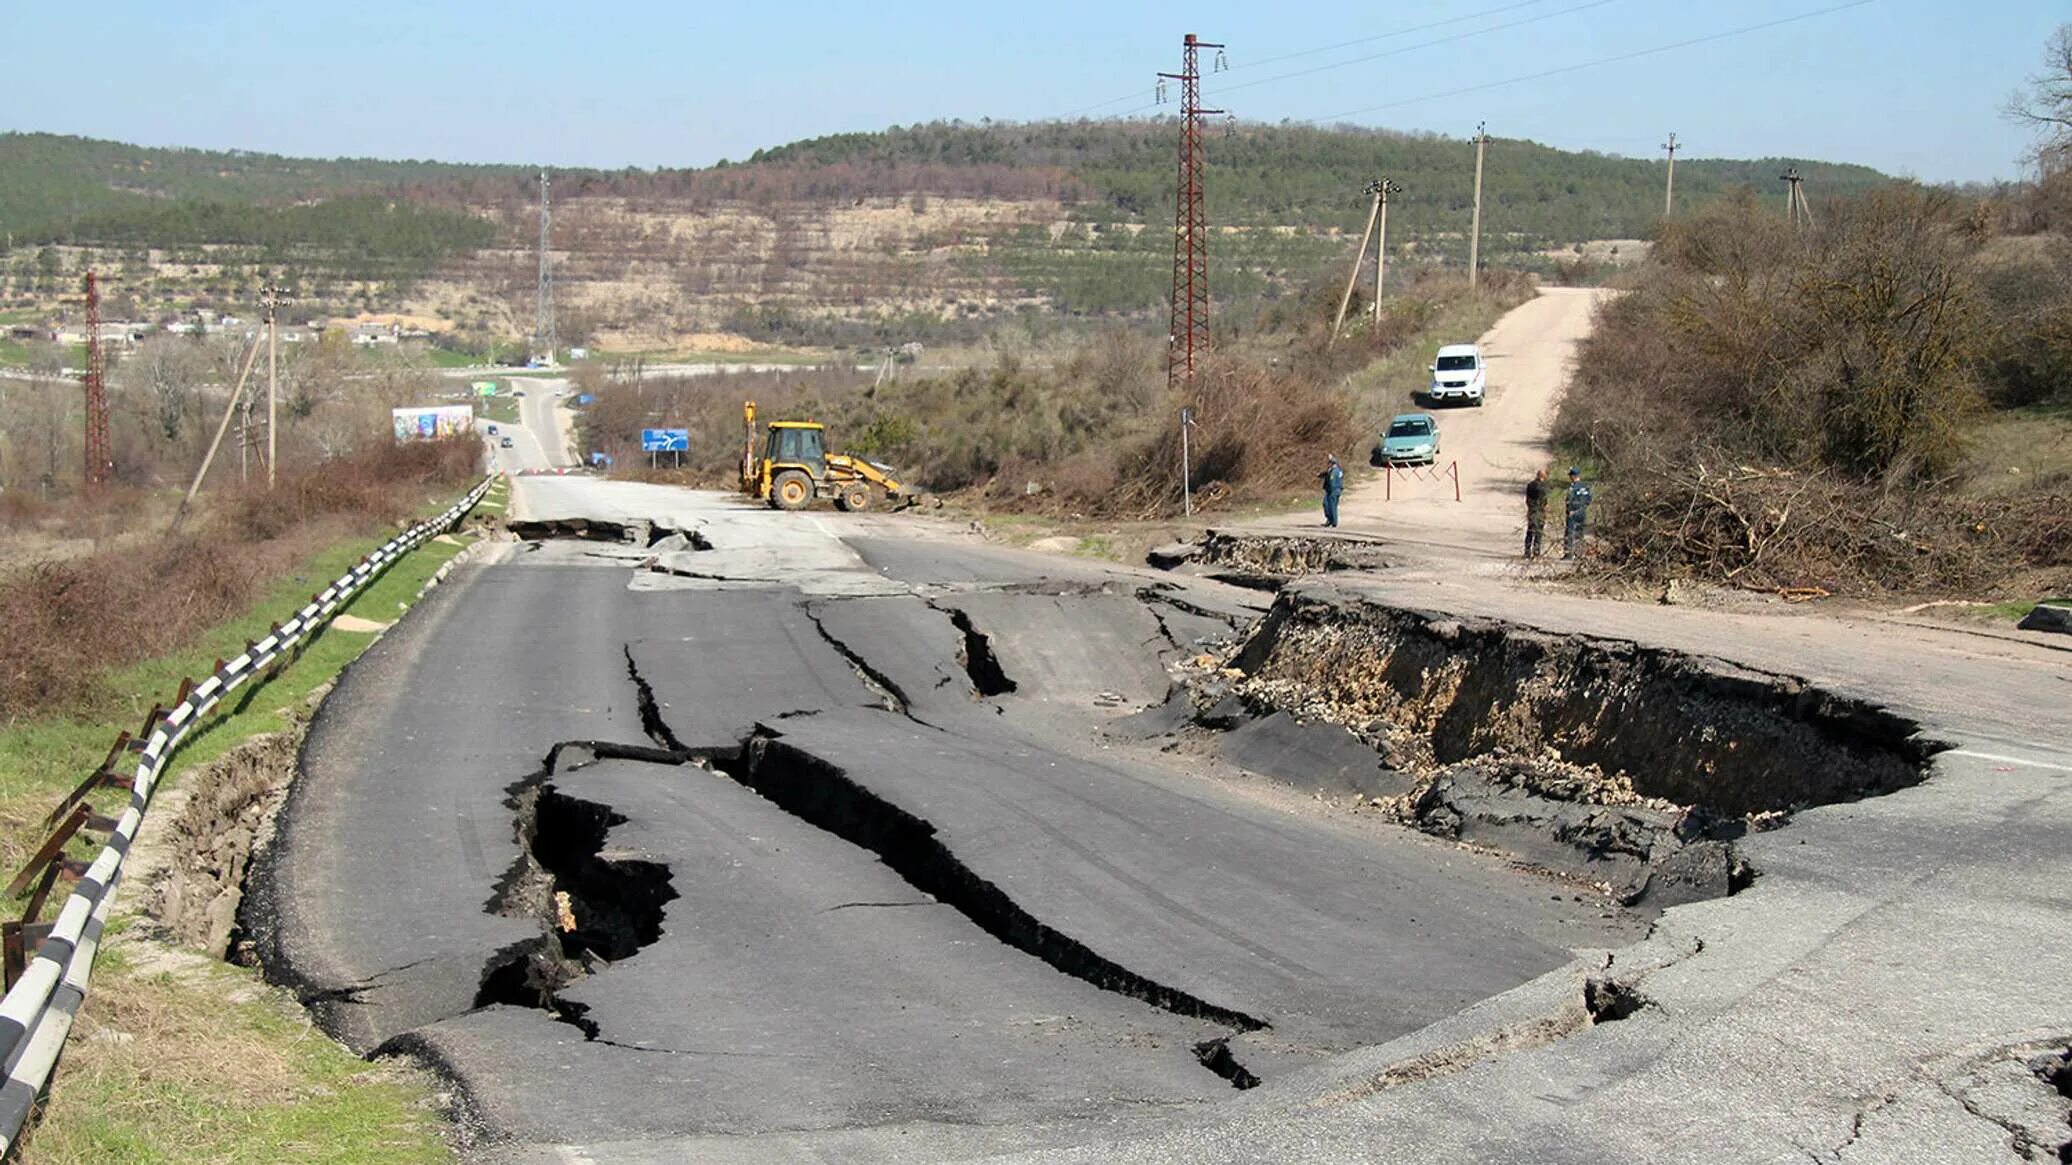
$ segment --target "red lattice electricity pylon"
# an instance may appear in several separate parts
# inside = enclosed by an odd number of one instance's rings
[[[89,489],[105,485],[112,478],[113,464],[101,337],[101,326],[96,275],[90,269],[85,276],[86,316],[86,365],[83,381],[85,392],[85,421],[84,480]]]
[[[1203,197],[1203,160],[1201,118],[1223,112],[1200,107],[1199,48],[1219,49],[1224,46],[1199,41],[1192,32],[1184,37],[1182,72],[1158,75],[1181,82],[1181,123],[1168,368],[1169,389],[1191,387],[1209,347],[1209,297],[1206,220]]]

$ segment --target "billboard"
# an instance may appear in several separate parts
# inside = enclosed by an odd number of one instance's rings
[[[471,432],[474,425],[474,408],[469,405],[396,408],[391,410],[395,440],[438,439]]]
[[[478,396],[485,397],[494,397],[497,393],[497,385],[494,380],[487,381],[475,381],[471,383],[471,387]]]
[[[689,433],[687,428],[642,429],[642,451],[653,452],[683,452],[689,450]]]

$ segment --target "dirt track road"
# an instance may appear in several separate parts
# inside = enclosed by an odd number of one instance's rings
[[[1410,400],[1410,386],[1404,386],[1402,411],[1430,411],[1439,419],[1442,456],[1435,470],[1398,471],[1389,482],[1376,470],[1350,484],[1341,504],[1341,527],[1365,533],[1399,535],[1497,554],[1516,554],[1523,537],[1523,482],[1541,465],[1557,478],[1563,468],[1550,465],[1547,434],[1578,343],[1589,334],[1595,309],[1606,293],[1597,289],[1547,288],[1533,300],[1509,312],[1478,341],[1489,363],[1489,396],[1483,408],[1424,409]],[[1462,501],[1455,502],[1452,480],[1442,477],[1450,462],[1458,465]]]

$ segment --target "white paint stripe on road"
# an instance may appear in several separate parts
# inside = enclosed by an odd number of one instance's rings
[[[2045,769],[2062,772],[2072,772],[2071,766],[2000,754],[1964,749],[1952,749],[1940,755],[1949,756],[1960,756],[1969,758]]]

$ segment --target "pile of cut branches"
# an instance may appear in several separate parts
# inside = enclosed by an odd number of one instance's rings
[[[1651,583],[1682,577],[1781,593],[1969,592],[2021,572],[2062,570],[2072,576],[2072,494],[2027,494],[1995,499],[1958,497],[1932,485],[1894,489],[1854,481],[1829,471],[1744,465],[1715,453],[1627,468],[1616,492],[1600,509],[1601,566],[1614,575]]]

